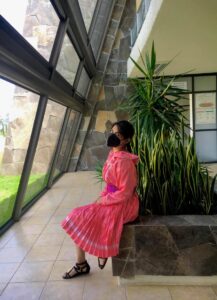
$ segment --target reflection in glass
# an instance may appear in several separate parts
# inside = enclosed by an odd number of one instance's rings
[[[75,121],[76,117],[75,119],[77,113],[74,111],[73,110],[70,114],[70,115],[67,126],[63,141],[58,159],[57,158],[57,162],[54,174],[54,178],[56,177],[63,171],[65,162],[67,158],[68,153],[67,152],[67,148],[70,147],[70,144],[69,144],[72,138],[72,129],[76,126]]]
[[[46,110],[36,151],[29,180],[27,189],[24,200],[23,205],[24,206],[44,188],[47,184],[49,170],[58,139],[61,129],[65,113],[66,108],[65,107],[50,100],[49,100],[47,104]]]
[[[0,3],[0,11],[2,16],[24,37],[45,59],[49,60],[54,41],[56,35],[59,22],[59,19],[52,5],[49,0],[25,0],[19,1],[19,5],[15,5],[15,0],[9,0],[5,1],[1,0]]]
[[[2,80],[0,80],[0,93],[1,97],[0,102],[0,226],[6,223],[12,216],[14,204],[26,155],[27,150],[35,116],[39,100],[39,96],[29,91]]]
[[[77,70],[79,63],[79,58],[68,36],[66,35],[65,35],[63,43],[63,45],[56,68],[59,73],[60,73],[72,86],[74,81]]]
[[[216,128],[216,93],[198,93],[196,94],[195,95],[195,128],[198,129],[212,129]]]
[[[181,77],[179,78],[175,80],[174,79],[174,84],[172,84],[178,88],[186,90],[190,91],[188,92],[192,91],[192,78],[190,77]]]
[[[82,95],[84,97],[86,96],[90,81],[90,79],[85,69],[83,68],[77,89],[78,93]]]
[[[88,32],[92,19],[94,12],[96,6],[97,0],[78,0],[79,4],[81,10],[85,25],[87,32]]]
[[[195,91],[205,91],[216,90],[216,76],[195,76],[194,79],[194,87]]]
[[[198,157],[200,162],[213,162],[217,160],[217,132],[215,131],[204,131],[200,132],[196,132],[195,135],[196,146]]]

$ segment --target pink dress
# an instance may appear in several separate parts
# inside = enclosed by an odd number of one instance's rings
[[[92,255],[105,258],[118,255],[119,249],[119,245],[123,224],[135,220],[138,215],[139,203],[138,196],[136,192],[137,178],[136,164],[138,161],[138,156],[124,151],[120,151],[114,152],[111,150],[105,163],[103,169],[103,178],[107,184],[101,194],[101,203],[94,203],[76,208],[71,211],[67,217],[63,220],[61,224],[63,228],[80,248]]]

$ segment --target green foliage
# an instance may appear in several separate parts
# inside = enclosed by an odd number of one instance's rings
[[[181,139],[177,139],[176,132],[171,133],[169,137],[165,137],[163,130],[155,134],[153,147],[151,148],[146,138],[144,144],[140,149],[139,180],[139,194],[141,201],[141,214],[149,213],[166,215],[171,214],[207,214],[216,212],[217,207],[217,203],[214,197],[214,189],[215,177],[212,181],[211,185],[207,169],[203,167],[199,164],[193,139],[189,137],[189,141],[185,147]]]
[[[0,176],[0,227],[6,223],[11,218],[17,193],[18,187],[20,181],[20,177],[19,175],[17,176]],[[32,174],[29,179],[28,186],[28,194],[25,195],[24,204],[24,205],[34,198],[34,196],[39,193],[42,188],[41,183],[42,180],[44,180],[45,176],[44,174]]]
[[[95,177],[97,178],[97,182],[100,183],[104,182],[103,181],[102,174],[103,164],[99,161],[97,161],[96,167],[95,169],[96,175]]]
[[[131,94],[127,102],[122,105],[122,109],[128,112],[132,123],[135,129],[135,135],[131,145],[133,152],[139,155],[140,159],[138,166],[139,183],[138,190],[141,202],[141,213],[164,214],[207,214],[217,212],[217,206],[214,197],[214,189],[215,177],[211,182],[207,169],[199,164],[196,153],[194,139],[190,137],[186,140],[184,134],[184,130],[187,125],[183,115],[184,107],[178,103],[181,98],[183,99],[183,90],[175,87],[174,82],[180,75],[168,78],[163,76],[159,77],[167,65],[156,65],[156,55],[153,42],[151,55],[147,54],[145,60],[141,57],[142,61],[142,66],[138,65],[132,58],[132,60],[142,74],[143,78],[133,78],[129,80],[131,90]]]
[[[183,114],[186,108],[178,103],[181,98],[184,99],[182,94],[184,90],[178,88],[173,85],[178,76],[169,77],[159,76],[168,64],[164,65],[156,65],[156,54],[153,43],[150,57],[147,53],[145,62],[141,55],[142,65],[141,66],[131,58],[133,62],[140,71],[143,77],[144,78],[129,78],[129,84],[131,89],[131,93],[127,102],[123,103],[121,108],[129,113],[130,117],[130,121],[134,124],[136,132],[142,140],[147,138],[149,142],[153,142],[153,138],[156,132],[163,129],[166,136],[167,135],[174,130],[178,135],[181,124],[185,118]],[[134,145],[135,147],[139,145]]]
[[[1,135],[5,137],[7,132],[7,125],[4,120],[0,118],[0,135]]]

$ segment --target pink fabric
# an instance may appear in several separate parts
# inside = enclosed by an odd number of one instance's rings
[[[121,151],[116,152],[110,151],[108,158],[103,167],[103,178],[106,183],[105,187],[101,193],[101,202],[82,206],[72,210],[67,217],[63,220],[61,224],[64,229],[70,236],[78,246],[86,252],[99,257],[105,257],[116,256],[119,251],[119,245],[123,224],[134,220],[138,215],[139,203],[136,191],[137,179],[136,165],[138,161],[138,156],[127,152]]]

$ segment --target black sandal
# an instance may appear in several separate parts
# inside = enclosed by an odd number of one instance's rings
[[[103,269],[105,266],[107,262],[108,258],[104,258],[98,257],[98,265],[100,269]],[[100,260],[103,260],[103,263],[100,262]]]
[[[69,279],[83,275],[88,274],[90,271],[90,267],[86,260],[82,263],[76,263],[75,266],[72,267],[69,271],[65,272],[63,276],[61,277],[64,279]],[[72,275],[70,274],[73,269],[75,270],[75,273]]]

